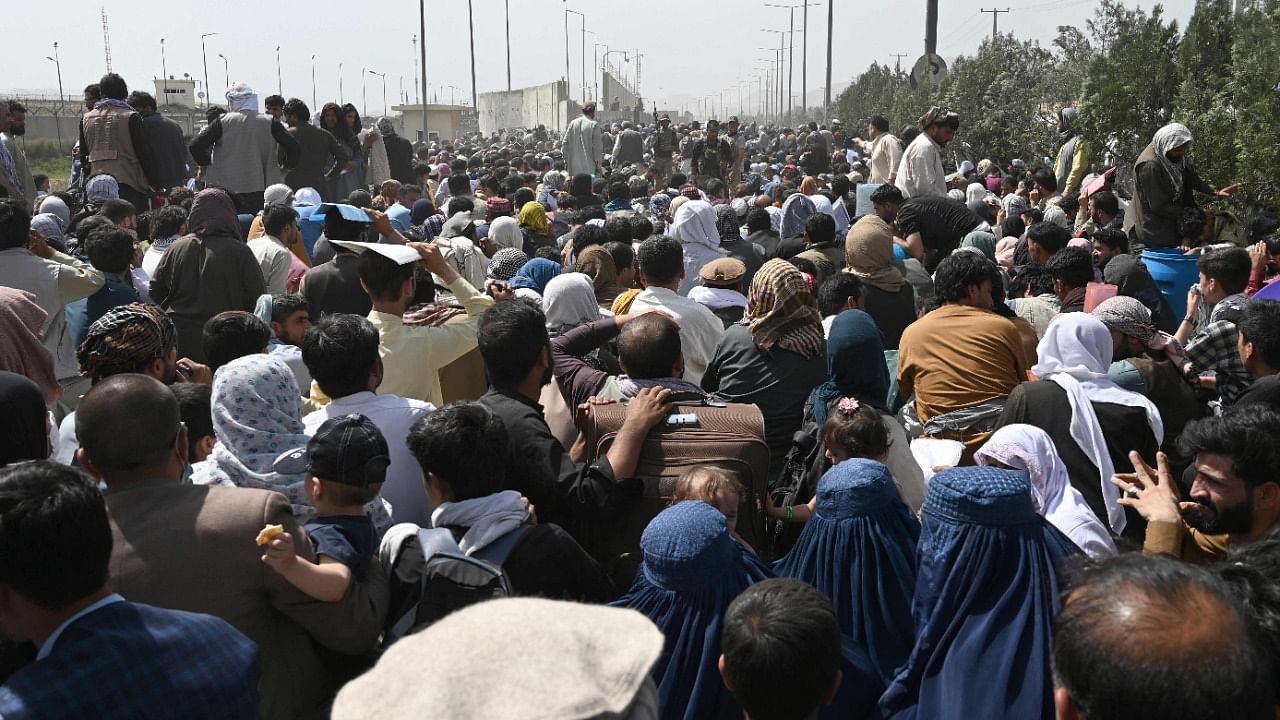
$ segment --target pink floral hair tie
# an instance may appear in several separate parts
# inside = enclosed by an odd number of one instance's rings
[[[855,398],[845,397],[839,400],[837,407],[838,412],[842,415],[847,416],[857,413],[860,409],[860,404]]]

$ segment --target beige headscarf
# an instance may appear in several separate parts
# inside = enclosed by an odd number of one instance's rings
[[[875,214],[867,214],[850,228],[846,241],[846,263],[849,271],[865,283],[887,292],[898,292],[904,283],[904,278],[900,271],[891,264],[893,259],[893,227]]]

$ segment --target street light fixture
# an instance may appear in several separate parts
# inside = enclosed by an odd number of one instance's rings
[[[382,82],[383,98],[383,110],[382,115],[387,116],[386,89],[386,72],[378,72],[369,68],[368,73],[372,74],[381,78]]]
[[[579,16],[582,24],[581,33],[581,74],[582,92],[584,103],[586,99],[588,83],[587,82],[585,56],[586,37],[587,31],[585,25],[585,14],[581,12],[566,8],[566,68],[568,74],[568,51],[567,28],[567,20],[568,14],[574,14]]]
[[[226,86],[229,90],[231,86],[229,79],[229,62],[227,58],[223,54],[219,53],[218,57],[224,60],[224,77],[226,82]]]
[[[60,58],[58,54],[58,42],[53,42],[53,57],[46,56],[46,59],[54,62],[57,70],[58,83],[59,89],[59,116],[55,117],[55,126],[57,133],[59,149],[59,153],[61,154],[63,146],[61,131],[60,115],[65,108],[65,97],[63,89],[60,66]]]
[[[209,86],[207,64],[207,56],[205,42],[205,38],[217,34],[216,32],[214,33],[201,34],[202,54],[202,59],[204,71],[205,96],[205,103],[206,109],[209,105]]]

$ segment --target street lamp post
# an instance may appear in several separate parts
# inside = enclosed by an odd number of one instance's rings
[[[340,88],[340,92],[339,105],[345,104],[344,92],[343,83],[343,76],[342,74],[343,64],[341,61],[338,65],[338,72]]]
[[[420,33],[421,43],[418,49],[422,70],[421,83],[422,137],[423,142],[429,142],[428,119],[427,105],[428,101],[428,88],[426,60],[426,49],[425,32],[426,28],[425,15],[425,0],[419,0],[420,22]]]
[[[206,96],[205,100],[206,109],[209,105],[209,86],[207,64],[207,56],[205,44],[205,38],[209,36],[215,35],[218,33],[207,33],[201,35],[202,53],[202,57],[204,72],[204,80]]]
[[[606,51],[604,55],[601,59],[601,68],[602,76],[607,64],[609,55],[614,54],[624,54],[624,62],[630,63],[628,51],[613,51],[608,49],[606,44]]]
[[[563,0],[565,45],[565,65],[566,73],[565,77],[566,87],[566,95],[571,94],[570,60],[569,15],[570,11],[567,7],[567,0]]]
[[[382,82],[383,98],[383,110],[382,115],[386,116],[387,112],[386,93],[386,72],[379,72],[369,69],[368,72],[381,78]]]
[[[226,82],[226,87],[230,90],[229,71],[229,60],[223,54],[219,53],[218,57],[224,60],[224,78]]]
[[[47,59],[55,63],[57,74],[59,90],[59,115],[55,117],[55,126],[57,133],[59,152],[62,153],[63,144],[61,130],[60,116],[65,108],[65,97],[63,89],[60,66],[60,58],[58,54],[58,42],[53,42],[53,57],[46,56]]]
[[[417,36],[416,33],[413,37],[414,55],[414,76],[415,98],[416,102],[421,102],[421,98],[419,80],[418,67]],[[407,103],[407,96],[406,98],[406,105]]]
[[[165,48],[165,39],[160,37],[160,46],[162,58],[162,63],[163,93],[165,96],[162,102],[158,103],[161,105],[168,101],[167,82],[167,68]]]
[[[315,64],[316,54],[311,55],[311,78],[313,95],[312,112],[318,112],[317,104],[316,81]]]
[[[281,46],[277,46],[276,50],[277,60],[277,66],[278,94],[282,95],[282,79],[280,55]]]
[[[475,47],[474,38],[473,0],[468,0],[468,18],[470,45],[471,75],[472,105],[473,109],[478,109],[477,100],[478,95],[476,81]]]
[[[511,68],[511,55],[510,32],[510,0],[504,0],[505,10],[506,53],[507,73],[507,89],[509,93],[512,89]],[[566,26],[566,38],[567,36],[567,24]]]
[[[369,71],[367,68],[362,68],[361,71],[362,97],[362,103],[360,113],[362,120],[367,114],[367,96],[366,87],[367,89],[366,76]]]
[[[585,56],[586,36],[588,32],[585,27],[585,14],[567,8],[566,12],[578,15],[581,21],[581,71],[582,93],[584,104],[586,100],[588,84],[587,81]]]

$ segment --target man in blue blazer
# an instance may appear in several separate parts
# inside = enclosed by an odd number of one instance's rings
[[[38,649],[37,659],[8,678],[0,690],[0,716],[6,720],[78,718],[123,719],[169,718],[238,719],[259,717],[260,664],[256,645],[225,621],[208,615],[168,610],[129,602],[107,588],[112,532],[101,491],[77,470],[50,461],[14,464],[0,470],[0,632],[33,643]]]

